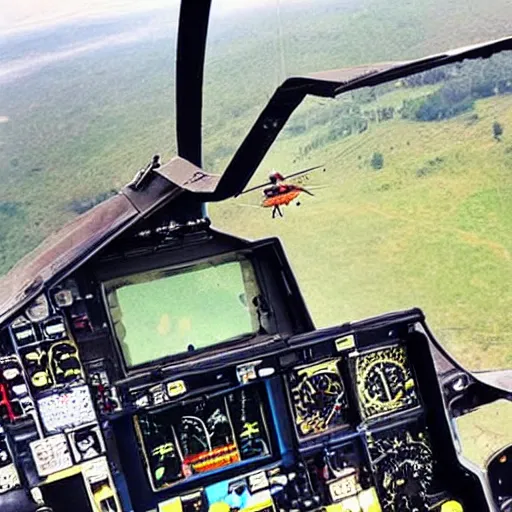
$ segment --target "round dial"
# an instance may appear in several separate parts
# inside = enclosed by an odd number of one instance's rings
[[[206,424],[199,418],[184,415],[179,426],[179,440],[184,456],[210,450],[211,448],[210,438],[208,432]]]
[[[343,422],[341,414],[346,405],[345,390],[337,365],[337,361],[330,361],[317,365],[296,369],[291,379],[292,390],[292,400],[295,411],[296,424],[301,435],[308,435],[322,432]]]
[[[407,372],[403,365],[398,362],[391,359],[384,358],[373,363],[368,367],[364,375],[364,379],[365,383],[364,392],[367,401],[371,403],[392,405],[400,402],[404,397],[408,384]]]
[[[357,362],[357,384],[359,400],[363,417],[368,418],[385,413],[408,407],[412,407],[418,404],[415,382],[406,358],[405,349],[401,347],[393,347],[360,356]]]
[[[417,512],[427,510],[427,494],[431,487],[433,480],[434,463],[431,449],[425,435],[421,433],[415,438],[409,433],[398,435],[373,442],[370,448],[371,455],[382,496],[382,503],[384,510],[389,511]]]

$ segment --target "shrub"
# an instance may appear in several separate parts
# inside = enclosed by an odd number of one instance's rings
[[[378,170],[382,169],[384,165],[384,158],[382,153],[378,152],[374,152],[371,159],[370,163],[373,169]]]
[[[493,137],[498,141],[500,141],[503,133],[503,128],[501,124],[499,122],[495,121],[493,124]]]

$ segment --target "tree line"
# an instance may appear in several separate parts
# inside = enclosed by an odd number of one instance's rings
[[[476,100],[497,95],[512,93],[512,52],[505,52],[486,59],[479,59],[456,64],[447,67],[418,74],[404,81],[405,87],[413,87],[442,82],[443,84],[437,91],[424,97],[404,101],[400,110],[402,118],[425,122],[441,120],[451,118],[473,109]]]

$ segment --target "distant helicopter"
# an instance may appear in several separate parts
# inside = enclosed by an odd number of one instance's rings
[[[241,194],[248,193],[266,187],[263,191],[263,199],[261,206],[265,208],[272,208],[272,219],[278,215],[284,217],[280,206],[287,206],[299,196],[303,192],[311,196],[315,196],[312,192],[300,185],[296,184],[285,183],[288,179],[307,174],[315,170],[324,167],[321,165],[299,171],[284,177],[280,172],[273,171],[269,176],[269,181],[263,184],[244,190]]]

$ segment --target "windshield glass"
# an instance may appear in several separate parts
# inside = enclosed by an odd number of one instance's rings
[[[248,0],[239,3],[231,0],[213,0],[206,58],[203,125],[205,169],[221,173],[277,86],[288,77],[376,62],[406,60],[509,35],[510,27],[508,21],[512,15],[512,3],[507,0],[484,1],[444,0]]]
[[[469,358],[472,367],[501,366],[511,358],[506,355],[508,294],[507,289],[510,223],[508,187],[510,161],[507,94],[503,87],[510,68],[504,65],[481,76],[505,76],[503,80],[457,101],[442,114],[450,119],[434,121],[423,110],[418,120],[416,100],[436,91],[442,83],[433,78],[417,87],[386,86],[380,91],[367,90],[332,101],[309,100],[300,106],[253,182],[265,178],[272,167],[288,171],[318,163],[327,165],[327,172],[316,171],[303,181],[327,187],[313,197],[300,198],[312,211],[299,209],[283,223],[270,223],[265,211],[228,204],[210,208],[217,224],[244,236],[280,234],[286,243],[319,326],[402,307],[421,305],[442,331],[443,340]],[[0,28],[0,275],[4,273],[53,231],[115,193],[157,152],[166,160],[175,153],[173,78],[178,1],[93,0],[84,7],[73,2],[55,1],[51,12],[34,1],[27,13],[21,2],[3,2]],[[508,34],[512,5],[509,1],[375,0],[348,1],[266,0],[213,0],[206,60],[204,130],[205,170],[222,171],[276,86],[288,76],[382,60],[401,60]],[[458,275],[465,286],[453,287],[448,279]],[[311,256],[318,246],[326,249],[321,260]],[[260,200],[243,197],[239,200],[256,207]],[[469,347],[485,347],[473,357],[462,341]],[[456,169],[450,179],[440,169]],[[440,101],[439,94],[424,107]],[[459,266],[462,257],[471,264]]]
[[[512,307],[510,283],[512,276],[512,52],[505,52],[491,58],[446,66],[391,83],[348,93],[334,100],[308,98],[294,113],[249,185],[265,183],[271,170],[285,176],[305,168],[321,165],[310,173],[241,196],[229,202],[209,207],[216,226],[253,239],[276,233],[283,240],[299,282],[317,326],[326,326],[416,306],[423,308],[438,339],[469,369],[512,366],[512,323],[509,312]],[[276,210],[276,196],[284,199]]]
[[[0,196],[0,274],[4,273],[53,231],[115,193],[158,153],[168,160],[175,152],[174,115],[174,58],[178,3],[171,1],[166,9],[156,9],[155,1],[147,2],[143,10],[139,2],[107,0],[80,5],[75,12],[71,9],[77,3],[56,2],[51,12],[37,7],[37,2],[31,2],[33,9],[26,12],[15,2],[3,2],[0,30],[0,176],[2,184]]]

